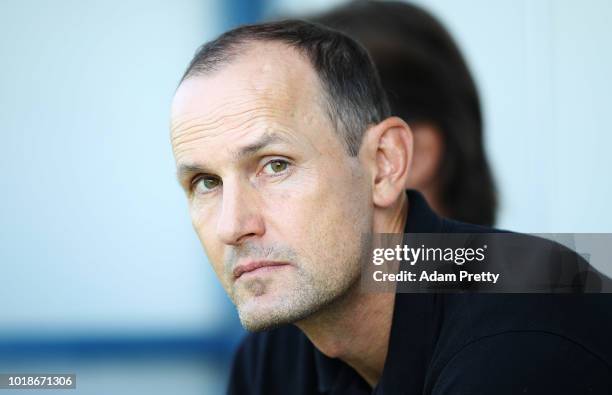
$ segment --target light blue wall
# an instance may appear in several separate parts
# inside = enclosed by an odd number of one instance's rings
[[[184,0],[180,2],[141,0],[45,1],[3,0],[0,4],[0,141],[1,196],[0,201],[0,339],[30,334],[39,336],[104,335],[190,333],[215,330],[230,312],[226,298],[208,264],[191,227],[184,198],[174,178],[174,165],[168,138],[169,106],[176,84],[197,46],[218,32],[220,20],[216,1]]]

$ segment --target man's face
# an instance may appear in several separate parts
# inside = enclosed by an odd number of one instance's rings
[[[182,83],[175,96],[172,108],[171,138],[180,182],[187,193],[192,223],[220,281],[237,307],[241,321],[248,330],[258,330],[303,319],[344,295],[358,280],[362,247],[362,235],[371,231],[373,210],[369,179],[358,157],[350,157],[325,112],[321,85],[311,65],[293,49],[274,43],[254,43],[236,59],[210,75],[191,77]]]

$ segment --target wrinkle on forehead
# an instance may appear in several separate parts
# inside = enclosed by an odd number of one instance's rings
[[[283,140],[289,142],[293,145],[312,148],[316,149],[307,138],[301,138],[290,128],[284,127],[280,124],[267,122],[259,126],[256,119],[252,119],[244,122],[238,127],[227,129],[212,134],[203,132],[192,136],[187,140],[174,143],[174,152],[177,158],[186,153],[199,150],[202,144],[209,143],[210,147],[216,144],[222,144],[218,148],[228,152],[232,152],[236,150],[236,146],[243,145],[248,145],[251,139],[249,135],[264,136],[269,136],[278,135],[283,136]],[[223,135],[227,135],[227,138],[218,141],[214,138]],[[238,141],[244,141],[244,144],[234,144]],[[218,153],[220,151],[213,151]]]
[[[177,121],[178,125],[174,127],[171,140],[176,155],[180,155],[192,150],[198,149],[201,143],[213,143],[218,137],[231,144],[244,139],[253,132],[260,132],[264,133],[279,132],[287,136],[297,144],[305,144],[309,139],[298,139],[293,127],[297,122],[301,122],[301,126],[309,127],[308,123],[313,121],[304,119],[298,120],[288,119],[285,111],[276,107],[263,105],[245,106],[230,106],[229,104],[223,107],[231,108],[231,111],[219,112],[212,114],[188,113]]]
[[[175,97],[171,125],[171,139],[176,155],[194,148],[194,142],[209,140],[227,134],[243,135],[248,130],[277,128],[288,132],[295,126],[301,129],[322,129],[327,118],[321,107],[321,92],[318,77],[306,59],[291,48],[275,43],[266,43],[256,45],[222,70],[212,75],[198,76],[192,77],[182,83]]]
[[[215,115],[209,114],[205,117],[197,113],[184,114],[181,120],[178,120],[176,126],[171,126],[172,134],[171,140],[173,145],[178,145],[188,143],[198,139],[213,138],[230,131],[237,129],[247,128],[253,124],[268,118],[276,118],[281,116],[284,112],[271,108],[267,108],[263,106],[259,106],[241,111],[236,111],[232,113]]]

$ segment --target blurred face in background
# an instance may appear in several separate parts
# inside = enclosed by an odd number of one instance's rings
[[[249,330],[259,330],[304,319],[347,293],[359,278],[362,247],[361,236],[372,229],[372,202],[369,179],[358,157],[350,157],[327,115],[320,82],[316,73],[305,58],[289,47],[275,43],[253,43],[240,56],[211,74],[190,77],[181,84],[174,98],[172,109],[171,136],[179,180],[187,195],[192,223],[215,271],[226,291],[237,307],[242,324]]]

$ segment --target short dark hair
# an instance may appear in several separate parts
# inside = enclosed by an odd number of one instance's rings
[[[351,2],[334,10],[308,19],[342,31],[358,41],[368,50],[378,69],[383,86],[388,96],[393,114],[401,117],[409,123],[430,122],[437,126],[443,135],[444,149],[437,176],[440,188],[439,199],[448,217],[462,221],[490,226],[494,223],[497,203],[495,184],[485,154],[483,144],[483,124],[478,93],[468,68],[458,47],[446,29],[430,14],[417,6],[397,1],[369,1],[361,0]]]
[[[327,113],[346,146],[348,154],[354,157],[358,153],[364,132],[369,125],[376,124],[388,117],[390,113],[389,105],[374,65],[367,51],[358,43],[344,34],[318,24],[297,20],[280,21],[240,26],[223,34],[199,48],[183,76],[181,82],[189,77],[211,73],[235,59],[247,45],[257,42],[277,42],[285,44],[295,49],[306,57],[313,67],[321,81],[327,106]]]

